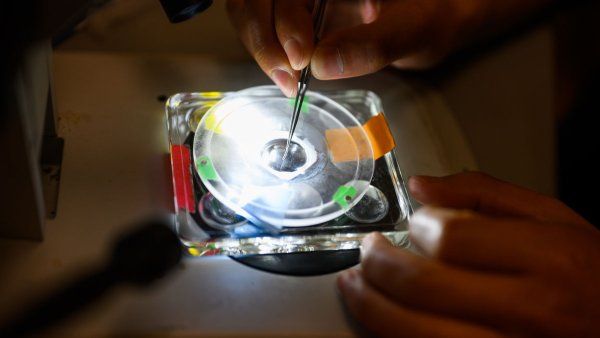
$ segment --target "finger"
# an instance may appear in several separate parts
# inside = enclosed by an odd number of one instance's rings
[[[390,299],[417,310],[476,322],[505,329],[513,328],[518,329],[531,325],[536,318],[531,313],[538,313],[537,308],[531,308],[528,303],[523,303],[523,298],[531,296],[523,285],[528,285],[524,278],[506,275],[481,273],[451,267],[392,246],[381,234],[371,234],[364,239],[361,251],[361,273],[367,282]]]
[[[300,70],[308,65],[314,48],[313,43],[312,10],[313,0],[275,0],[274,5],[274,16],[276,32],[280,43],[283,47],[291,65],[296,70]]]
[[[508,216],[525,216],[544,221],[563,223],[587,224],[587,222],[572,210],[558,200],[540,194],[496,179],[484,174],[475,172],[468,172],[440,178],[421,176],[412,177],[409,181],[409,189],[413,197],[422,204],[454,208],[469,209],[488,214]]]
[[[340,30],[327,35],[317,44],[311,63],[311,69],[315,77],[322,79],[334,79],[358,76],[374,72],[403,57],[409,56],[422,50],[424,42],[431,40],[431,20],[435,18],[441,6],[432,3],[420,1],[386,1],[381,3],[381,8],[377,8],[376,19],[371,22]],[[369,22],[369,18],[363,16],[363,20]]]
[[[569,230],[566,226],[516,219],[501,219],[488,217],[467,211],[460,211],[431,207],[423,207],[412,216],[409,225],[409,233],[411,242],[427,256],[439,259],[450,264],[481,269],[522,272],[552,269],[563,265],[565,247],[564,238]]]
[[[500,337],[500,335],[488,329],[466,323],[412,310],[394,303],[369,285],[363,278],[358,271],[353,269],[345,271],[338,279],[338,287],[348,309],[353,316],[368,329],[380,337],[397,337],[401,336],[418,338],[423,337],[437,337],[441,336],[448,337]]]
[[[250,1],[236,0],[229,0],[227,6],[228,12],[231,19],[238,32],[240,39],[261,68],[275,83],[282,91],[286,96],[293,96],[296,91],[297,75],[289,63],[287,56],[280,44],[274,29],[273,14],[273,3],[269,0],[254,0]]]
[[[377,18],[379,14],[381,5],[379,0],[365,0],[362,4],[360,8],[360,13],[362,21],[366,24],[374,22]]]

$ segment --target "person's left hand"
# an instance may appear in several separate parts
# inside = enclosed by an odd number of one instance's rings
[[[338,287],[351,314],[375,335],[386,337],[504,337],[508,336],[531,337],[600,337],[600,232],[559,201],[476,173],[468,173],[442,178],[419,177],[411,179],[409,186],[413,196],[426,206],[413,216],[409,227],[412,243],[419,248],[421,255],[394,247],[381,235],[369,235],[363,242],[361,267],[343,272],[338,279]]]

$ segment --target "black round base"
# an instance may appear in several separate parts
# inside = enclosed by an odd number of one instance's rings
[[[298,276],[313,276],[326,274],[336,272],[353,266],[359,263],[359,257],[360,253],[358,249],[350,250],[324,251],[281,254],[255,255],[250,256],[230,257],[233,259],[247,266],[268,272],[287,275]]]

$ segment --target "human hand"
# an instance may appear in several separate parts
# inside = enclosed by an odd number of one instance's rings
[[[361,268],[341,273],[337,284],[351,314],[368,329],[381,337],[504,337],[508,336],[531,337],[600,337],[600,232],[559,201],[476,173],[466,173],[443,178],[416,177],[410,180],[409,187],[414,197],[427,206],[416,212],[410,223],[410,238],[422,255],[394,247],[379,234],[368,236],[363,243]]]
[[[397,65],[406,68],[424,67],[436,62],[449,52],[463,30],[464,23],[474,26],[478,21],[473,19],[479,11],[483,11],[481,1],[447,0],[379,0],[354,1],[348,0],[332,0],[328,2],[324,21],[325,27],[323,37],[315,47],[313,42],[312,11],[315,0],[229,0],[227,6],[230,17],[242,41],[262,69],[281,89],[287,96],[293,96],[296,90],[299,71],[310,63],[312,74],[318,79],[334,79],[358,76],[374,72],[393,62]],[[464,35],[459,39],[467,39]]]

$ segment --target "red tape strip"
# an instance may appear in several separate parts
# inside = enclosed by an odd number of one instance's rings
[[[173,144],[171,147],[171,164],[173,176],[173,185],[176,207],[178,209],[184,209],[192,213],[196,213],[196,207],[193,190],[191,159],[190,151],[188,147],[184,145]]]

